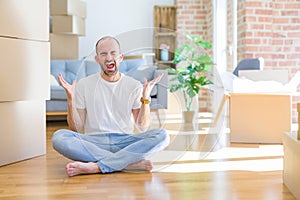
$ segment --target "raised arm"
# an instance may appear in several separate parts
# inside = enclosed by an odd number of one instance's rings
[[[71,86],[68,82],[66,82],[61,74],[59,74],[58,77],[58,79],[61,85],[65,90],[67,95],[68,108],[68,112],[67,119],[68,125],[71,130],[78,132],[83,132],[84,127],[84,123],[86,115],[86,110],[84,109],[76,109],[73,105],[74,96],[75,92],[76,81],[73,82]]]
[[[133,114],[138,128],[142,131],[146,131],[150,124],[150,104],[144,104],[144,102],[141,106],[141,108],[137,110],[133,110]],[[161,74],[149,82],[148,83],[147,79],[144,79],[144,83],[143,87],[142,98],[144,100],[150,100],[150,94],[155,84],[159,82],[164,74]]]

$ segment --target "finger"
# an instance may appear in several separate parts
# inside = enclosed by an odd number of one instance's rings
[[[60,76],[59,79],[60,84],[62,85],[66,85],[66,81],[64,80],[62,76]]]
[[[64,80],[61,73],[58,75],[58,79],[61,85],[62,85]]]
[[[76,84],[76,80],[74,80],[72,84],[72,86],[75,86]]]
[[[69,83],[65,80],[63,76],[61,76],[61,80],[65,85],[69,85]]]
[[[144,85],[145,87],[148,83],[147,79],[146,78],[142,78],[144,79]]]
[[[62,87],[66,89],[69,85],[64,79],[62,75],[63,74],[59,74],[59,78],[58,76],[59,80],[59,81]]]
[[[155,84],[159,82],[163,76],[165,74],[161,74],[150,82],[154,83],[152,84]]]
[[[162,72],[159,76],[160,78],[161,79],[164,75]]]
[[[59,73],[58,77],[60,80],[64,80],[64,79],[61,73]]]
[[[154,79],[160,81],[161,79],[164,75],[162,72],[158,77],[157,77]]]

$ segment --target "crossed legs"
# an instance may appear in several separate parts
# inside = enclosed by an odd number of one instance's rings
[[[74,176],[79,174],[108,173],[117,171],[128,170],[132,171],[139,170],[151,172],[153,166],[151,161],[143,159],[152,153],[159,151],[166,147],[169,142],[169,137],[163,129],[154,129],[143,133],[135,134],[117,134],[113,133],[107,134],[83,135],[69,130],[58,130],[53,136],[52,141],[54,149],[63,155],[75,161],[67,164],[66,167],[66,171],[69,176]]]

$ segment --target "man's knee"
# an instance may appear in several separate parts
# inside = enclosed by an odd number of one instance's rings
[[[69,132],[69,130],[62,129],[60,130],[59,130],[55,132],[54,133],[52,137],[52,145],[55,150],[58,150],[65,145],[64,142],[66,142],[66,138],[65,138],[67,134],[71,134]]]
[[[155,132],[157,133],[156,136],[159,142],[164,144],[164,146],[167,146],[169,144],[170,138],[168,134],[165,129],[161,128],[157,128]]]

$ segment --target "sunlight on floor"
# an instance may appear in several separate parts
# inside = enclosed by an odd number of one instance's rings
[[[154,163],[155,167],[154,171],[167,172],[182,172],[186,173],[199,172],[224,171],[238,170],[259,171],[266,171],[283,170],[283,149],[282,145],[261,145],[257,147],[248,148],[230,147],[223,148],[215,152],[196,152],[188,151],[184,152],[176,151],[164,151],[154,155],[151,159]]]
[[[189,173],[198,172],[228,171],[239,170],[255,171],[257,172],[268,171],[283,170],[283,145],[243,145],[240,147],[233,147],[223,146],[219,149],[215,151],[209,150],[214,148],[214,144],[219,142],[218,136],[221,138],[220,129],[211,126],[213,120],[214,114],[207,112],[200,112],[197,117],[196,124],[200,124],[200,128],[189,131],[184,130],[183,125],[179,126],[174,126],[183,123],[182,115],[177,113],[168,113],[162,112],[160,115],[163,127],[166,128],[168,133],[171,137],[171,143],[173,146],[162,152],[157,153],[149,158],[154,164],[154,171],[165,172]],[[222,127],[222,134],[228,135],[230,131],[228,127]],[[195,151],[187,151],[189,145],[194,145]],[[153,116],[153,122],[156,123],[156,116]],[[211,138],[207,136],[212,134]],[[209,152],[204,152],[205,150]]]
[[[200,163],[193,163],[177,164],[173,164],[167,167],[159,165],[155,167],[154,171],[165,172],[187,173],[202,172],[225,171],[239,170],[256,171],[269,171],[282,170],[283,161],[282,157],[277,159],[271,159],[257,160],[235,161],[220,161],[216,162]]]

